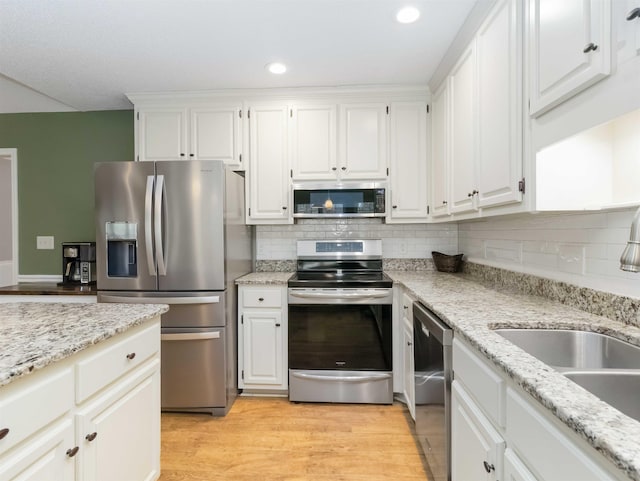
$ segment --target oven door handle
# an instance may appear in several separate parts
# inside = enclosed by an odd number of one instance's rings
[[[382,381],[390,378],[392,374],[383,373],[368,375],[358,375],[354,376],[345,375],[341,376],[329,375],[312,374],[300,372],[290,372],[290,375],[302,379],[333,382],[334,381],[357,383],[355,382],[361,382]]]
[[[367,300],[365,299],[383,298],[389,296],[389,291],[371,292],[364,292],[360,291],[354,292],[339,292],[335,291],[329,292],[316,292],[294,291],[290,291],[289,295],[293,297],[308,299],[360,299]]]

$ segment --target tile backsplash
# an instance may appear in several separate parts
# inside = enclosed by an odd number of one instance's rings
[[[467,260],[492,266],[540,276],[598,290],[640,298],[640,275],[619,270],[619,260],[628,239],[635,208],[613,211],[574,213],[541,213],[464,222],[458,224],[458,241],[460,251],[465,253]]]
[[[256,226],[256,260],[287,260],[296,258],[296,240],[301,239],[354,239],[363,238],[382,239],[384,258],[430,258],[432,250],[450,254],[458,253],[458,227],[456,223],[440,224],[385,224],[379,219],[300,219],[297,224],[289,225]]]

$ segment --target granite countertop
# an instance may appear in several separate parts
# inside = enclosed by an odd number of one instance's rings
[[[54,282],[39,282],[37,283],[21,283],[14,285],[0,287],[0,295],[93,295],[97,295],[97,289],[95,284],[91,285],[83,285],[79,284],[67,285],[59,285]]]
[[[608,334],[636,345],[640,345],[640,327],[630,325],[592,314],[540,297],[495,290],[469,279],[466,275],[431,272],[385,271],[395,281],[406,287],[408,291],[436,313],[454,329],[455,335],[463,338],[473,345],[500,369],[561,421],[592,445],[633,480],[640,481],[640,423],[618,411],[563,376],[558,372],[525,352],[491,330],[506,327],[577,329]]]
[[[287,272],[253,272],[236,279],[236,284],[241,285],[261,284],[282,285],[286,285],[288,280],[294,273],[292,270]]]
[[[91,304],[39,303],[22,302],[0,304],[0,386],[5,385],[20,377],[35,371],[109,338],[149,319],[168,311],[168,306],[163,304]]]

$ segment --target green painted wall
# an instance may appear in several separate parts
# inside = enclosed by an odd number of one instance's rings
[[[93,163],[104,161],[125,161],[134,159],[134,111],[97,111],[92,112],[35,113],[19,114],[0,114],[0,148],[17,148],[18,162],[19,242],[19,275],[48,274],[61,275],[61,242],[95,241],[94,211]],[[36,235],[51,235],[55,237],[55,250],[36,250]]]

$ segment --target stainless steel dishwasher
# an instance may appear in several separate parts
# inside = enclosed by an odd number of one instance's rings
[[[452,343],[453,331],[427,307],[416,301],[413,305],[415,384],[415,412],[416,434],[431,471],[429,481],[451,481],[451,392],[452,370]]]

